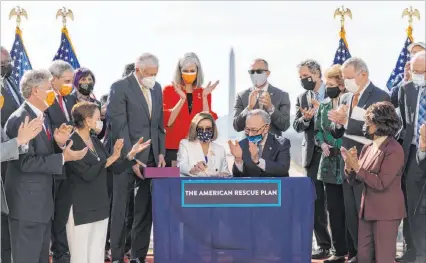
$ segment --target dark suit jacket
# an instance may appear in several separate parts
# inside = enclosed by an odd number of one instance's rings
[[[334,138],[342,138],[342,146],[348,149],[355,145],[359,154],[365,144],[350,138],[346,137],[346,135],[352,135],[357,136],[361,139],[365,139],[363,133],[362,129],[365,122],[364,120],[356,120],[351,118],[352,114],[352,109],[353,93],[346,93],[340,97],[339,104],[349,105],[350,110],[349,113],[349,117],[347,126],[346,130],[343,126],[339,127],[336,123],[331,123],[331,132]],[[365,89],[362,95],[359,99],[357,106],[365,110],[371,105],[377,102],[386,101],[390,102],[390,98],[388,94],[383,90],[377,87],[371,82],[369,86]]]
[[[421,214],[425,214],[426,212],[426,180],[423,185],[422,191],[420,195],[420,199],[414,213],[417,214],[417,211],[420,211]],[[423,175],[426,176],[426,152],[423,152],[419,150],[417,152],[417,161],[420,167],[423,171],[424,172]]]
[[[5,127],[6,122],[11,114],[18,109],[19,106],[14,98],[14,97],[4,90],[3,89],[2,94],[4,97],[4,104],[2,108],[1,109],[1,127]],[[15,82],[12,78],[8,77],[10,78],[4,79],[4,89],[8,85],[12,88],[19,97],[20,101],[21,100],[19,87],[15,84]]]
[[[52,130],[55,130],[55,128],[58,128],[64,123],[68,125],[73,125],[73,123],[71,113],[72,108],[77,102],[77,101],[76,97],[71,94],[67,96],[62,97],[66,105],[68,115],[70,119],[71,120],[67,121],[66,117],[61,108],[57,99],[55,99],[54,104],[51,105],[46,111],[48,117],[49,117],[52,128]]]
[[[348,175],[348,180],[351,184],[356,183],[356,179],[364,183],[365,187],[363,191],[363,195],[359,217],[368,220],[392,220],[401,219],[406,216],[404,198],[401,186],[401,180],[403,172],[403,157],[404,153],[400,144],[393,137],[389,137],[382,142],[379,148],[372,144],[365,145],[360,154],[360,161],[361,167],[358,173],[352,172]]]
[[[399,106],[402,123],[404,131],[403,134],[404,134],[403,141],[403,147],[405,155],[404,164],[405,166],[407,163],[412,143],[415,126],[415,118],[418,113],[417,110],[417,105],[418,107],[417,101],[420,89],[419,87],[415,85],[410,81],[404,84],[399,90]]]
[[[6,174],[6,179],[5,188],[10,211],[9,216],[12,218],[29,222],[47,223],[52,219],[54,210],[52,189],[53,185],[53,175],[61,175],[63,172],[63,159],[62,154],[54,154],[53,142],[48,140],[46,133],[42,131],[32,140],[28,144],[28,152],[20,155],[18,160],[10,161]],[[38,117],[25,102],[10,117],[5,126],[7,136],[14,139],[17,135],[19,125],[23,122],[27,115],[31,119]]]
[[[268,91],[271,97],[271,101],[275,108],[275,111],[271,115],[271,119],[270,132],[278,136],[279,136],[289,128],[290,124],[290,103],[289,94],[269,84],[267,91]],[[234,105],[234,109],[233,126],[236,131],[239,132],[244,131],[246,119],[248,112],[247,108],[249,100],[249,96],[252,91],[252,87],[237,94],[236,101]],[[257,103],[254,108],[260,108]]]
[[[312,91],[305,91],[297,97],[296,108],[296,115],[293,123],[293,127],[295,131],[299,133],[304,132],[304,138],[302,142],[302,164],[305,168],[309,166],[311,162],[314,151],[315,141],[314,130],[315,126],[314,121],[315,118],[313,118],[309,121],[307,125],[304,122],[303,115],[298,107],[304,108],[302,109],[314,107],[311,102]],[[327,97],[327,94],[324,95]]]
[[[151,91],[152,109],[152,116],[150,120],[148,106],[142,91],[134,75],[134,73],[113,83],[110,90],[109,101],[107,108],[107,116],[111,132],[109,134],[112,146],[118,138],[124,138],[124,146],[121,155],[126,156],[136,142],[142,137],[146,140],[151,139],[151,146],[157,164],[158,162],[158,155],[161,154],[165,155],[165,133],[163,117],[163,111],[162,92],[160,84],[157,82]],[[144,163],[148,162],[149,149],[138,154],[137,158]]]
[[[287,177],[289,176],[288,172],[290,167],[290,149],[291,145],[289,139],[282,137],[278,137],[271,133],[269,133],[263,148],[263,152],[261,158],[265,159],[265,171],[263,171],[251,160],[251,156],[249,151],[249,147],[248,140],[244,139],[241,141],[239,143],[242,149],[243,155],[243,172],[241,173],[238,169],[234,163],[233,170],[233,177]]]

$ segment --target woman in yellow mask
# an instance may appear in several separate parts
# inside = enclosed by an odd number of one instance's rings
[[[211,83],[210,81],[204,88],[202,87],[204,79],[202,68],[199,59],[196,54],[191,52],[184,55],[178,62],[175,72],[174,80],[172,84],[167,86],[163,89],[163,100],[164,122],[166,129],[166,160],[167,166],[176,166],[177,154],[180,141],[187,137],[191,121],[195,115],[201,112],[207,112],[211,114],[216,121],[218,115],[211,110],[211,92],[215,89],[219,82]]]

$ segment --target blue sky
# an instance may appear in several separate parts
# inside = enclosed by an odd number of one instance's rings
[[[144,52],[151,52],[160,58],[160,67],[158,80],[163,86],[170,83],[178,58],[186,52],[192,51],[198,54],[205,71],[206,80],[221,81],[213,96],[213,108],[220,116],[228,112],[227,98],[229,50],[233,47],[236,55],[237,91],[241,91],[251,85],[247,69],[253,58],[261,57],[269,61],[271,72],[270,83],[290,93],[292,106],[301,90],[296,68],[297,63],[306,58],[312,58],[321,63],[324,69],[330,65],[338,44],[340,24],[339,19],[333,19],[334,10],[342,5],[352,10],[353,19],[346,22],[347,38],[352,55],[364,58],[368,64],[373,82],[383,89],[406,38],[407,18],[401,19],[402,10],[411,5],[420,11],[422,20],[414,22],[414,40],[425,41],[425,1],[369,1],[347,2],[334,1],[322,2],[255,1],[245,2],[215,1],[159,2],[90,1],[60,2],[50,1],[46,2],[1,1],[1,44],[7,48],[11,48],[14,38],[15,20],[8,20],[9,11],[18,4],[28,12],[29,20],[21,23],[23,37],[33,68],[47,67],[59,47],[61,26],[61,19],[55,20],[56,11],[63,6],[71,9],[74,13],[75,21],[69,21],[67,26],[81,65],[88,67],[94,71],[97,80],[95,92],[98,96],[108,92],[110,85],[120,77],[124,64],[134,61],[135,57]]]

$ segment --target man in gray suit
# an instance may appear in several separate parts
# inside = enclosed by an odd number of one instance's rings
[[[349,149],[355,146],[360,154],[364,145],[372,142],[371,139],[367,138],[364,117],[365,112],[368,107],[376,102],[385,101],[390,102],[390,97],[385,91],[375,86],[369,79],[369,71],[365,62],[359,58],[354,57],[347,60],[342,66],[342,73],[345,83],[345,87],[349,92],[341,96],[338,109],[329,111],[328,119],[333,122],[331,126],[331,132],[334,138],[342,138],[342,146]],[[348,184],[347,180],[343,180],[343,189],[347,227],[351,238],[347,240],[353,243],[355,250],[358,245],[358,218],[363,188],[363,184],[359,184],[352,186]],[[349,263],[356,262],[356,255],[350,255]],[[344,164],[342,161],[341,166],[342,178],[345,178],[344,171]]]
[[[421,169],[416,160],[416,154],[419,147],[420,128],[422,124],[426,124],[426,91],[425,62],[426,54],[424,50],[411,58],[410,64],[412,75],[412,80],[404,84],[399,91],[399,106],[401,114],[405,137],[403,139],[403,146],[405,157],[405,171],[404,176],[406,189],[407,205],[407,216],[409,223],[410,230],[414,245],[412,250],[406,252],[404,256],[398,259],[399,262],[413,262],[417,256],[417,260],[426,258],[426,251],[424,247],[425,241],[426,223],[426,215],[419,207],[422,202],[422,192],[426,184],[426,175],[425,171]]]
[[[255,59],[249,70],[249,74],[253,83],[253,87],[247,89],[237,94],[236,100],[234,107],[233,127],[238,132],[244,131],[246,120],[248,112],[254,109],[262,109],[266,111],[270,114],[271,118],[270,132],[275,135],[279,136],[289,128],[290,124],[290,101],[288,93],[277,88],[268,83],[267,79],[270,74],[269,67],[267,61],[263,59]]]
[[[13,139],[9,139],[6,134],[2,127],[0,125],[1,133],[0,158],[1,163],[18,159],[20,154],[26,153],[28,149],[27,143],[37,135],[42,129],[42,119],[33,119],[29,124],[28,117],[23,124],[19,128],[17,137]],[[1,229],[2,233],[1,240],[1,262],[6,263],[11,263],[11,252],[10,239],[7,214],[8,215],[9,211],[6,200],[3,184],[3,180],[0,180],[1,188],[1,213],[2,221]],[[4,106],[0,104],[0,109]]]
[[[47,118],[42,118],[45,111],[53,101],[54,95],[49,80],[51,76],[47,70],[30,70],[25,72],[20,83],[21,92],[26,101],[9,117],[5,127],[7,136],[12,139],[18,136],[19,127],[27,118],[31,120],[37,118],[43,119],[43,130],[33,139],[28,144],[28,152],[20,155],[18,160],[9,162],[6,173],[5,189],[9,207],[9,223],[12,253],[12,259],[14,263],[27,263],[31,262],[44,263],[48,261],[49,253],[50,235],[54,206],[53,202],[54,198],[52,192],[54,175],[62,175],[64,163],[68,161],[79,160],[87,153],[87,148],[80,151],[71,151],[72,142],[65,146],[70,134],[70,128],[65,126],[53,131],[50,126]],[[62,153],[54,153],[54,144],[63,149]]]
[[[165,133],[163,120],[162,97],[162,90],[160,84],[155,81],[158,70],[158,60],[153,54],[145,53],[136,59],[135,66],[135,72],[112,84],[107,109],[107,117],[110,121],[110,138],[113,145],[118,138],[124,138],[124,146],[122,152],[127,154],[131,149],[133,144],[142,137],[146,140],[151,140],[151,147],[149,151],[144,151],[137,156],[137,161],[122,174],[114,176],[113,189],[113,202],[111,215],[112,219],[111,226],[111,251],[113,262],[122,262],[125,251],[125,218],[129,195],[129,191],[134,191],[135,186],[137,190],[134,201],[134,219],[132,234],[131,263],[144,262],[149,247],[152,221],[150,185],[150,179],[144,179],[141,173],[140,161],[148,166],[165,166],[164,156],[165,152]]]

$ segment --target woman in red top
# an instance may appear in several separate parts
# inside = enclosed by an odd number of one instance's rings
[[[187,137],[191,121],[195,115],[201,112],[209,112],[216,121],[217,115],[211,109],[211,92],[215,89],[219,82],[218,80],[213,84],[209,83],[204,89],[202,86],[204,77],[200,62],[196,54],[191,52],[184,55],[179,61],[175,73],[173,84],[163,88],[163,100],[164,122],[166,129],[166,154],[165,159],[168,166],[176,166],[177,154],[180,141]]]

